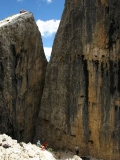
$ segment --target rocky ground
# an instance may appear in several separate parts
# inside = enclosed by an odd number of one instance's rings
[[[64,152],[60,151],[58,152],[54,152],[56,151],[51,152],[48,150],[43,150],[39,147],[38,147],[34,144],[29,143],[27,144],[23,142],[18,143],[17,140],[12,139],[11,137],[6,135],[7,134],[4,134],[0,135],[0,160],[57,160],[58,158],[58,154],[59,152],[61,157],[58,159],[64,160],[97,160],[97,159],[90,157],[92,158],[87,158],[85,159],[85,157],[81,159],[81,158],[75,155],[71,152],[68,151]]]

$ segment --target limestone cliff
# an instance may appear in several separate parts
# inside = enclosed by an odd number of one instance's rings
[[[20,141],[30,142],[33,138],[34,132],[35,121],[38,115],[39,108],[44,85],[44,80],[47,62],[44,54],[42,42],[40,33],[36,24],[33,17],[32,13],[26,11],[25,13],[14,15],[5,19],[0,22],[0,129],[1,133],[5,133]]]
[[[116,0],[66,0],[64,9],[60,25],[54,41],[51,58],[47,68],[44,91],[43,93],[38,123],[37,131],[35,139],[39,137],[42,141],[47,140],[50,145],[59,148],[68,148],[74,150],[74,146],[78,143],[81,155],[91,155],[95,157],[102,158],[105,160],[116,160],[120,159],[120,81],[120,5],[120,1]]]

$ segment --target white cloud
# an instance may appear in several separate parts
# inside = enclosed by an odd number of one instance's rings
[[[43,1],[47,1],[45,2],[50,3],[54,1],[52,0],[41,0]]]
[[[53,1],[51,0],[47,0],[48,3],[51,3]]]
[[[56,33],[57,30],[60,22],[60,20],[56,20],[52,19],[52,20],[43,21],[41,20],[37,20],[36,22],[38,27],[40,31],[42,36],[44,37],[48,37],[52,36],[53,33]]]
[[[50,59],[52,48],[48,47],[44,47],[44,51],[47,59],[49,62]]]

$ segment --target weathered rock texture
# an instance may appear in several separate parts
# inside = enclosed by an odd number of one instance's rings
[[[120,1],[116,0],[66,0],[61,22],[54,42],[51,59],[48,65],[47,69],[44,92],[43,93],[36,136],[35,138],[40,137],[41,140],[47,140],[51,144],[59,148],[68,148],[73,150],[76,143],[79,145],[81,155],[90,155],[107,160],[115,160],[120,159],[120,85],[120,8]]]
[[[1,133],[5,133],[20,141],[28,142],[32,140],[34,135],[34,129],[36,117],[37,117],[41,100],[41,97],[43,90],[45,73],[46,69],[47,61],[44,54],[42,42],[40,33],[36,24],[33,17],[32,13],[26,12],[26,13],[14,15],[9,17],[2,21],[0,21],[0,129]]]
[[[55,156],[53,156],[55,155],[46,150],[43,151],[40,147],[38,147],[35,145],[33,145],[30,143],[27,144],[23,142],[17,143],[17,140],[15,140],[8,136],[4,134],[2,135],[0,135],[0,160],[56,160]],[[5,148],[5,146],[7,143],[8,148]],[[3,139],[6,139],[4,142]]]

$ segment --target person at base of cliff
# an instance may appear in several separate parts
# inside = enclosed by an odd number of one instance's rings
[[[79,153],[79,147],[76,145],[75,147],[76,155],[80,154]]]
[[[59,152],[58,153],[57,155],[58,157],[59,160],[61,156]]]
[[[43,150],[45,150],[45,147],[43,146],[40,148]]]
[[[48,147],[48,143],[46,142],[44,142],[43,145],[45,148],[46,150]]]
[[[37,142],[37,146],[40,147],[41,147],[41,144],[39,139]]]

